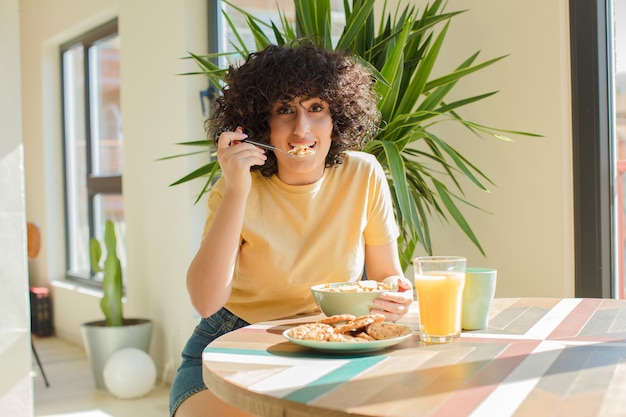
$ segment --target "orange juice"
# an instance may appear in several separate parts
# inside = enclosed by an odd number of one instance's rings
[[[441,272],[429,271],[415,275],[415,285],[419,307],[421,332],[425,342],[442,343],[452,341],[454,337],[459,336],[461,329],[461,319],[462,297],[465,280],[465,272]]]

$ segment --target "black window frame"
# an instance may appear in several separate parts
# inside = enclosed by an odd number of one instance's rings
[[[89,71],[89,48],[102,40],[119,34],[118,29],[118,18],[111,20],[61,44],[59,49],[60,57],[60,70],[62,134],[64,202],[65,237],[65,247],[66,275],[67,279],[98,288],[102,288],[102,283],[97,274],[90,270],[89,276],[75,274],[67,267],[71,261],[71,251],[69,235],[71,232],[69,228],[69,211],[67,205],[68,198],[67,179],[67,145],[66,134],[65,93],[63,59],[63,54],[70,49],[82,45],[85,63],[84,68],[85,89],[84,94],[85,112],[84,116],[85,126],[87,177],[86,181],[88,194],[89,239],[96,237],[96,231],[104,225],[95,225],[93,200],[95,196],[111,194],[122,194],[122,181],[123,175],[110,175],[96,176],[92,174],[91,124],[90,93],[89,82],[90,78]]]
[[[612,50],[609,30],[612,26],[609,19],[612,19],[610,0],[569,0],[570,20],[570,33],[573,153],[575,260],[575,297],[612,298],[616,297],[613,280],[615,275],[613,230],[615,230],[613,199],[614,185],[612,175],[613,146],[612,107],[611,103],[613,91],[610,67]]]

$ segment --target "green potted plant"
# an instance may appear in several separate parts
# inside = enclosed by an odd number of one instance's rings
[[[125,318],[123,314],[123,279],[121,263],[117,253],[117,240],[114,221],[107,220],[105,224],[104,241],[107,252],[101,265],[102,251],[101,243],[93,237],[90,242],[90,258],[92,270],[97,273],[103,273],[102,285],[103,289],[103,295],[100,301],[100,307],[106,319],[81,324],[81,328],[83,339],[89,359],[97,388],[106,389],[103,374],[103,369],[111,355],[122,348],[138,348],[148,353],[152,330],[152,323],[150,319],[130,318]]]
[[[397,220],[401,227],[401,235],[398,240],[403,268],[409,266],[417,244],[432,254],[429,218],[435,216],[452,219],[484,255],[479,240],[461,212],[459,203],[477,208],[464,198],[463,185],[466,181],[484,191],[492,181],[434,131],[433,127],[443,122],[457,123],[466,128],[470,137],[489,136],[509,142],[508,134],[539,136],[531,133],[492,128],[462,118],[458,112],[463,107],[490,97],[495,91],[459,99],[450,99],[450,93],[463,78],[499,61],[503,56],[477,63],[478,51],[465,58],[450,73],[435,76],[433,71],[452,19],[463,11],[445,12],[446,1],[435,0],[418,11],[414,6],[398,6],[394,12],[388,12],[386,0],[378,24],[374,16],[374,0],[344,0],[345,26],[336,42],[330,35],[331,19],[329,0],[294,0],[296,20],[292,24],[281,11],[280,22],[266,22],[227,1],[222,1],[243,14],[256,43],[256,49],[260,50],[272,43],[284,44],[299,38],[312,39],[328,49],[350,50],[371,68],[378,81],[381,98],[379,105],[383,118],[383,125],[376,137],[363,150],[375,155],[388,175]],[[226,69],[215,64],[214,60],[222,56],[232,59],[242,59],[250,53],[229,14],[223,14],[235,36],[234,53],[190,54],[200,68],[199,72],[188,73],[206,75],[213,85],[221,86]],[[220,173],[213,144],[206,140],[180,143],[186,146],[201,146],[212,156],[207,163],[172,184],[178,184],[198,178],[205,178],[206,182],[198,197],[210,188],[214,177]],[[198,154],[201,150],[173,156],[164,159]],[[275,42],[268,38],[267,32],[275,34]]]

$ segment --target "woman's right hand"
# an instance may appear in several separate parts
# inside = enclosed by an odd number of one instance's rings
[[[250,167],[257,165],[263,165],[267,158],[263,149],[241,141],[248,136],[242,132],[242,127],[238,127],[234,132],[228,131],[221,133],[218,139],[217,156],[226,185],[225,191],[232,191],[244,193],[248,193],[251,187],[251,182]]]
[[[224,192],[214,215],[212,223],[208,229],[200,246],[189,267],[187,274],[187,288],[193,306],[202,317],[207,317],[214,313],[226,303],[230,295],[234,270],[239,250],[241,232],[245,214],[247,200],[252,182],[250,167],[263,164],[267,160],[263,149],[241,141],[247,137],[242,131],[240,126],[235,131],[222,132],[218,138],[217,155],[225,185]]]

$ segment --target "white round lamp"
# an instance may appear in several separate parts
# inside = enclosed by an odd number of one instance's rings
[[[141,397],[149,393],[154,387],[156,380],[156,367],[151,357],[145,351],[135,348],[125,348],[116,352],[108,359],[103,370],[103,376],[106,387],[113,395],[121,399],[128,399]]]

